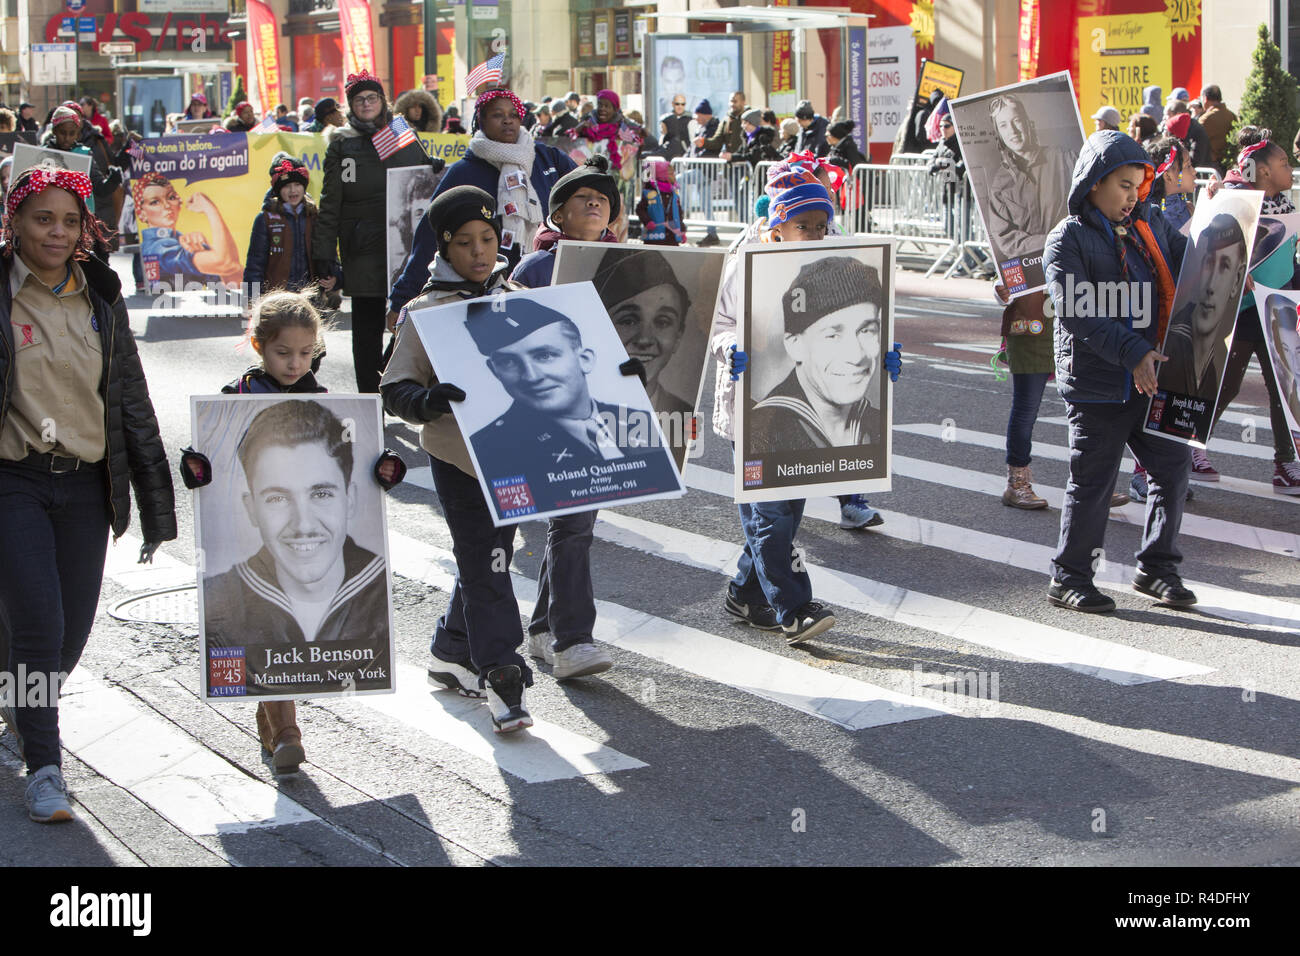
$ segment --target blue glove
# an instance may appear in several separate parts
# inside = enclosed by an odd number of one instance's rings
[[[743,351],[739,351],[737,345],[733,344],[730,348],[730,361],[729,368],[731,381],[738,381],[739,377],[747,368],[748,359],[747,354]]]
[[[884,361],[884,366],[889,375],[891,382],[897,382],[902,369],[901,350],[901,343],[894,343],[892,351],[886,353]]]

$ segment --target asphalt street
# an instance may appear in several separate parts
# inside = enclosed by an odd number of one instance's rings
[[[277,780],[259,752],[251,703],[202,703],[192,591],[154,592],[194,583],[192,495],[178,485],[179,539],[164,545],[155,569],[137,571],[138,538],[113,545],[96,629],[63,704],[64,763],[78,821],[45,829],[25,819],[22,774],[11,736],[0,740],[0,863],[63,865],[913,865],[1300,865],[1299,606],[1296,593],[1300,499],[1273,495],[1269,422],[1257,369],[1209,449],[1225,481],[1196,487],[1181,536],[1185,578],[1203,599],[1196,612],[1165,611],[1127,587],[1142,520],[1137,504],[1116,510],[1108,527],[1101,577],[1119,610],[1102,618],[1053,608],[1044,599],[1067,473],[1065,407],[1050,385],[1035,432],[1035,487],[1054,504],[1048,511],[1018,512],[1000,504],[1010,385],[990,367],[1000,316],[985,283],[906,276],[900,278],[894,339],[903,344],[904,372],[894,391],[894,489],[870,498],[886,522],[874,531],[840,531],[834,500],[812,501],[798,538],[820,597],[834,608],[839,625],[802,649],[731,621],[721,605],[742,537],[730,490],[730,448],[710,432],[688,473],[686,498],[603,511],[593,551],[598,636],[616,661],[609,673],[558,684],[540,664],[528,702],[538,727],[504,740],[493,736],[484,706],[432,689],[422,680],[432,626],[447,604],[451,545],[413,429],[388,418],[387,441],[412,467],[407,481],[388,496],[392,593],[400,663],[398,695],[300,703],[307,761],[298,775]],[[212,394],[250,363],[237,319],[173,316],[136,297],[130,313],[169,454],[190,443],[190,394]],[[530,603],[545,527],[522,523],[513,567],[520,604]],[[347,323],[330,334],[320,381],[335,393],[353,389]],[[111,609],[165,619],[171,624],[118,620]]]

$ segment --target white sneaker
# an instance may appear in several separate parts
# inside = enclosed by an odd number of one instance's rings
[[[612,659],[604,650],[593,643],[580,643],[552,654],[554,667],[552,675],[556,680],[560,680],[599,673],[608,670],[612,667]]]
[[[488,673],[485,682],[486,695],[495,731],[499,734],[512,732],[532,726],[533,722],[526,705],[526,689],[523,684],[522,673],[518,665],[504,665]]]
[[[458,663],[448,662],[432,656],[427,669],[427,680],[431,685],[456,692],[462,696],[470,698],[483,698],[485,695],[483,690],[479,688],[478,673],[471,662]]]
[[[39,769],[31,778],[26,790],[25,797],[30,819],[39,823],[70,822],[73,817],[60,767],[56,765],[48,765]]]
[[[550,632],[542,632],[538,633],[529,633],[527,643],[530,656],[551,665],[555,665],[555,654],[553,650],[554,637]]]

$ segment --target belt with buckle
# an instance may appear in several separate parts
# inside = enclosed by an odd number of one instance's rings
[[[23,459],[23,463],[54,474],[63,474],[77,471],[82,463],[80,459],[73,457],[58,456],[51,453],[39,453],[33,452]]]

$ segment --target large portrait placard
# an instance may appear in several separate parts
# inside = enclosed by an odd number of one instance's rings
[[[1085,140],[1069,72],[1061,72],[950,101],[953,119],[979,210],[1003,284],[1012,298],[1046,287],[1043,258],[1047,234],[1068,214],[1067,204],[1075,163]]]
[[[1264,192],[1259,190],[1223,189],[1210,199],[1203,190],[1192,218],[1169,321],[1160,349],[1168,360],[1158,364],[1157,393],[1150,399],[1144,432],[1204,448],[1208,440],[1256,236]]]
[[[194,446],[213,462],[213,481],[195,493],[195,522],[199,561],[198,597],[201,628],[201,684],[206,701],[241,699],[276,700],[392,692],[395,664],[383,492],[372,472],[383,446],[379,396],[336,395],[194,396],[191,400]]]
[[[458,385],[467,399],[452,404],[495,525],[683,495],[686,490],[641,379],[619,372],[628,355],[592,283],[584,282],[501,294],[408,312],[440,381]]]
[[[592,281],[628,354],[644,363],[647,375],[646,388],[679,470],[684,469],[699,427],[695,417],[711,357],[708,352],[708,341],[726,250],[627,245],[564,240],[558,244],[552,284]]]
[[[894,250],[892,242],[853,237],[802,243],[776,243],[741,247],[738,278],[742,292],[738,328],[740,347],[749,357],[748,369],[739,380],[736,404],[735,501],[747,502],[889,490],[892,411],[888,374],[882,365],[892,343]]]
[[[1300,457],[1300,291],[1271,289],[1256,283],[1254,291],[1271,363],[1292,443]]]

